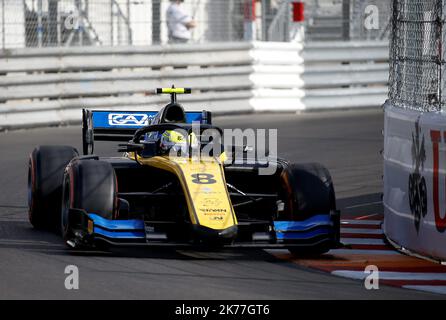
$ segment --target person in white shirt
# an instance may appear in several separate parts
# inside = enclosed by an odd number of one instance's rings
[[[196,27],[196,22],[192,18],[192,17],[185,12],[180,4],[185,0],[171,0],[171,3],[166,12],[167,20],[169,43],[184,43],[188,42],[191,38],[191,29]]]

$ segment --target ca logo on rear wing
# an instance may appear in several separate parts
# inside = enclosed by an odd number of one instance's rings
[[[151,118],[149,115],[145,114],[137,114],[131,113],[133,114],[123,113],[112,113],[108,114],[108,124],[113,127],[114,126],[136,127],[140,127],[149,125],[149,119]]]

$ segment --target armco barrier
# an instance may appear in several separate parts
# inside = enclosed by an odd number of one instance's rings
[[[310,43],[306,45],[302,55],[305,62],[305,70],[302,76],[306,95],[301,99],[306,109],[375,107],[382,105],[387,96],[387,87],[389,75],[388,59],[389,55],[388,41],[359,41],[357,42],[330,42]]]
[[[446,115],[439,113],[423,113],[394,107],[388,102],[385,106],[385,125],[384,164],[384,206],[385,210],[384,231],[389,240],[403,249],[419,255],[437,260],[446,261],[446,199],[446,168],[445,164],[446,156]]]
[[[194,88],[195,94],[184,98],[185,106],[191,109],[208,109],[216,113],[226,113],[260,111],[292,111],[316,108],[348,108],[381,105],[386,98],[388,73],[387,61],[388,51],[386,42],[332,42],[309,44],[304,47],[298,43],[255,42],[251,43],[228,43],[197,45],[181,45],[138,47],[84,47],[4,50],[0,52],[0,129],[15,128],[74,122],[80,121],[80,108],[130,108],[134,109],[159,107],[164,100],[152,95],[153,88],[174,85]]]
[[[21,49],[2,52],[0,65],[0,103],[0,129],[28,127],[75,122],[79,122],[81,108],[86,107],[94,109],[150,109],[160,107],[166,98],[153,95],[154,88],[174,85],[192,87],[197,94],[181,98],[186,101],[185,106],[191,109],[208,109],[215,112],[247,112],[252,111],[249,101],[252,96],[252,85],[249,78],[252,72],[252,58],[250,54],[253,45],[248,43],[226,43],[211,45],[182,45],[139,47],[87,47],[32,49]]]

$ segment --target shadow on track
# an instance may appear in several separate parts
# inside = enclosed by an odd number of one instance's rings
[[[183,260],[219,260],[226,261],[242,260],[274,262],[276,263],[282,261],[260,249],[224,249],[193,247],[195,248],[147,247],[110,247],[107,251],[99,250],[74,250],[67,247],[59,235],[51,232],[36,230],[24,218],[24,214],[21,209],[20,215],[16,212],[9,215],[4,215],[0,221],[0,248],[20,249],[38,252],[49,255],[63,255],[93,257],[108,257],[129,258]],[[352,219],[370,216],[382,217],[383,210],[380,192],[360,196],[338,199],[337,204],[341,212],[342,219]]]
[[[278,260],[260,249],[237,249],[193,248],[180,248],[138,247],[110,247],[107,251],[99,250],[83,250],[71,249],[63,243],[62,238],[53,232],[36,230],[26,221],[2,220],[0,230],[0,248],[19,249],[38,252],[50,255],[64,255],[94,257],[110,257],[151,259],[196,260],[252,260],[269,261],[273,262]]]

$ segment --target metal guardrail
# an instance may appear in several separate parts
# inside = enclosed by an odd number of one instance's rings
[[[193,87],[197,93],[184,99],[187,109],[207,109],[217,113],[226,113],[260,111],[292,111],[316,108],[379,106],[385,101],[387,92],[388,67],[387,62],[388,50],[386,42],[324,43],[312,43],[304,47],[297,43],[254,42],[250,43],[229,43],[198,45],[181,45],[138,47],[97,47],[22,49],[0,51],[0,111],[0,129],[59,124],[80,121],[80,108],[127,108],[131,109],[160,107],[165,100],[153,95],[152,88],[174,85]]]
[[[327,108],[341,108],[374,107],[382,105],[387,98],[389,73],[389,50],[388,41],[357,41],[353,42],[331,42],[309,43],[305,48],[302,55],[305,62],[305,70],[302,77],[304,83],[305,95],[302,99],[306,109]]]
[[[0,53],[4,58],[0,60],[0,91],[0,125],[0,129],[59,124],[79,121],[81,108],[119,109],[158,108],[165,100],[153,95],[153,88],[173,85],[193,87],[197,93],[186,98],[186,107],[193,109],[207,109],[216,112],[252,111],[249,102],[252,86],[249,77],[252,72],[252,58],[249,52],[253,45],[246,43],[226,43],[207,45],[181,45],[138,47],[88,47],[66,48],[20,49],[4,51]]]

